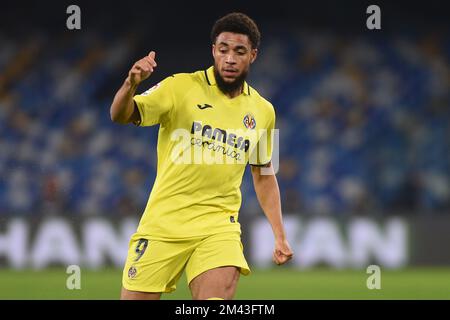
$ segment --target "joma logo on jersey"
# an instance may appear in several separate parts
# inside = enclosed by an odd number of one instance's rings
[[[197,107],[202,110],[208,108],[213,108],[213,106],[208,104],[202,104],[204,105],[197,104]]]
[[[226,130],[218,128],[214,128],[209,125],[204,125],[200,122],[194,121],[192,125],[191,132],[193,135],[197,132],[201,132],[201,135],[217,141],[221,141],[235,148],[238,148],[247,152],[250,146],[250,140],[246,139],[241,136],[237,136],[236,134],[227,132]]]

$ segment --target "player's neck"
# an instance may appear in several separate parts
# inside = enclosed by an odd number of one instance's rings
[[[232,99],[240,95],[243,91],[246,74],[247,73],[243,73],[238,79],[236,79],[234,83],[229,83],[225,82],[225,81],[216,70],[216,68],[214,68],[214,75],[216,82],[217,85],[221,92],[229,98]]]

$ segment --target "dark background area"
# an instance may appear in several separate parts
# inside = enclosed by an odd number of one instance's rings
[[[352,37],[359,35],[371,38],[382,38],[392,34],[413,32],[418,33],[430,32],[441,33],[449,28],[449,20],[450,4],[446,1],[366,1],[350,0],[339,2],[331,0],[305,1],[147,1],[140,0],[132,1],[107,1],[103,0],[91,1],[25,1],[21,0],[3,3],[0,15],[0,27],[4,33],[19,37],[35,32],[55,34],[55,29],[69,38],[95,30],[111,36],[123,34],[133,30],[134,35],[148,39],[148,43],[141,42],[137,44],[135,60],[150,50],[158,50],[158,59],[169,73],[192,71],[192,59],[205,61],[205,66],[211,62],[210,47],[210,30],[215,20],[230,12],[237,11],[246,13],[256,21],[261,30],[263,44],[266,33],[288,31],[294,29],[316,32],[335,32]],[[380,5],[382,12],[382,30],[371,31],[366,28],[366,8],[372,4]],[[65,28],[67,16],[66,9],[71,3],[80,6],[82,14],[82,30],[69,31]]]

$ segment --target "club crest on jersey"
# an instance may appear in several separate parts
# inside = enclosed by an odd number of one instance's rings
[[[160,83],[157,83],[157,84],[150,88],[146,91],[141,94],[142,95],[144,96],[149,94],[153,91],[157,89],[160,85]]]
[[[137,272],[136,268],[133,266],[131,266],[128,271],[128,278],[132,279],[133,278],[136,276]]]
[[[244,126],[248,129],[254,129],[256,126],[256,121],[252,114],[248,113],[249,114],[246,114],[243,120]]]

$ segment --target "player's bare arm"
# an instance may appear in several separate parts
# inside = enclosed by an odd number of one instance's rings
[[[282,220],[281,204],[279,188],[275,174],[265,175],[261,175],[261,168],[257,166],[251,166],[251,169],[255,191],[259,202],[272,228],[275,240],[275,245],[273,255],[273,261],[279,265],[283,264],[291,259],[293,255],[293,253],[287,240]],[[271,163],[269,163],[268,167],[273,169]]]
[[[139,123],[140,119],[140,115],[133,101],[133,97],[139,84],[150,76],[153,72],[157,65],[155,61],[155,52],[151,51],[148,55],[135,63],[130,70],[127,77],[122,86],[118,91],[115,96],[110,109],[111,120],[120,124],[135,123]]]

